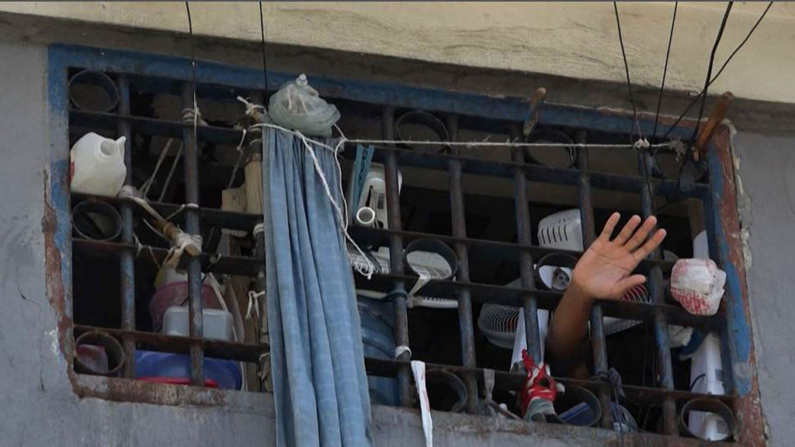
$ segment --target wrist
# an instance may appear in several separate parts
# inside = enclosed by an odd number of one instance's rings
[[[594,298],[592,294],[588,293],[578,280],[575,275],[570,283],[566,291],[566,292],[571,294],[577,301],[590,306],[593,302]]]

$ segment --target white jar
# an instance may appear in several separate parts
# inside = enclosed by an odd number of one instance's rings
[[[122,137],[115,141],[90,132],[78,140],[72,148],[70,154],[72,174],[71,181],[71,191],[81,193],[106,196],[116,196],[123,185],[126,174],[126,168],[124,163],[125,137]]]

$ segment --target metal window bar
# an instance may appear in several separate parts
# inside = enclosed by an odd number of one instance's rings
[[[457,289],[459,328],[461,338],[462,364],[473,369],[476,365],[476,358],[474,336],[474,327],[471,296],[468,288]],[[449,165],[450,198],[451,208],[451,225],[453,237],[466,238],[466,223],[464,199],[462,189],[462,169],[460,160],[450,160]],[[457,280],[464,282],[470,282],[468,252],[466,245],[459,243],[455,243],[454,248],[459,261]],[[470,374],[466,374],[464,380],[468,393],[467,412],[473,414],[478,413],[478,399],[477,378]],[[452,141],[458,141],[458,117],[452,116],[447,120],[449,136]],[[452,148],[452,154],[460,155],[460,148],[456,146]]]
[[[535,288],[533,260],[532,253],[527,250],[521,250],[519,260],[519,267],[522,287],[525,291],[522,306],[525,323],[527,349],[530,356],[538,362],[541,357],[541,350],[539,336],[537,312],[538,308],[536,298],[533,292]],[[518,243],[522,245],[531,245],[532,240],[529,207],[529,200],[527,196],[527,187],[526,174],[523,168],[525,161],[524,150],[513,148],[512,153],[512,158],[515,164],[514,171],[515,211],[517,238]],[[517,124],[511,127],[512,140],[516,140],[521,133]]]
[[[121,315],[121,323],[122,329],[130,331],[135,329],[135,280],[133,251],[123,251],[120,256]],[[125,185],[132,185],[132,142],[130,124],[128,120],[121,119],[118,124],[118,135],[125,137],[124,160],[126,168]],[[133,204],[124,202],[121,206],[122,228],[122,242],[128,244],[134,243]],[[118,78],[119,106],[119,115],[130,115],[130,96],[129,83],[127,77],[123,75]],[[126,359],[135,359],[135,341],[126,336],[122,341]],[[128,378],[135,378],[135,365],[133,361],[127,361],[123,368],[123,377]]]
[[[199,198],[198,155],[198,143],[194,136],[194,130],[199,118],[195,113],[193,119],[197,122],[191,123],[190,127],[183,127],[182,136],[184,148],[185,201],[188,206],[185,212],[185,232],[190,235],[200,235],[200,219],[198,210]],[[203,304],[201,295],[202,281],[202,276],[200,260],[191,256],[188,263],[189,329],[190,337],[200,339],[203,335]],[[194,385],[204,385],[204,353],[201,344],[195,343],[190,346],[191,380]],[[194,110],[195,86],[190,83],[184,83],[182,89],[182,109]]]
[[[531,245],[526,181],[533,181],[578,186],[585,246],[594,239],[593,209],[590,188],[640,192],[644,215],[650,215],[653,195],[669,195],[677,189],[674,181],[650,180],[655,192],[649,191],[642,169],[639,176],[616,175],[589,171],[587,148],[578,150],[578,169],[561,169],[524,163],[522,151],[514,151],[511,162],[494,162],[463,156],[458,150],[448,154],[419,152],[388,146],[377,147],[375,161],[385,162],[388,203],[389,229],[351,227],[351,234],[389,241],[391,256],[390,274],[377,274],[367,285],[392,294],[396,313],[395,336],[397,345],[409,345],[405,287],[413,278],[403,273],[402,243],[421,237],[435,237],[453,245],[464,261],[456,281],[431,281],[426,287],[430,295],[459,299],[460,328],[462,335],[462,366],[428,364],[429,369],[447,369],[479,383],[483,372],[477,368],[474,352],[467,349],[474,332],[471,311],[471,302],[505,304],[523,307],[528,323],[528,347],[534,355],[539,349],[535,309],[555,309],[561,293],[535,290],[532,280],[532,258],[555,250]],[[662,298],[662,272],[671,268],[671,263],[659,260],[657,254],[641,264],[650,274],[651,304],[598,300],[592,339],[604,341],[598,326],[603,315],[654,322],[660,373],[660,388],[624,386],[630,401],[663,405],[665,433],[676,434],[676,404],[701,395],[674,389],[666,327],[668,322],[726,332],[722,313],[710,318],[693,316],[677,306],[665,304]],[[215,357],[257,361],[267,346],[202,340],[201,270],[209,265],[210,254],[204,253],[201,258],[188,258],[190,306],[190,338],[173,337],[135,331],[133,282],[122,282],[122,329],[108,331],[125,341],[125,351],[134,353],[134,342],[147,343],[170,352],[190,352],[193,383],[203,384],[203,360],[205,349]],[[237,143],[242,135],[238,130],[208,126],[198,128],[198,141],[194,139],[193,124],[130,116],[128,80],[122,74],[119,78],[120,104],[117,114],[70,110],[69,117],[73,125],[92,125],[116,130],[120,135],[129,136],[131,125],[143,134],[182,137],[186,148],[185,167],[186,203],[198,203],[197,142]],[[498,176],[515,179],[518,243],[509,243],[467,238],[461,179],[463,173]],[[453,236],[442,236],[401,230],[398,178],[398,165],[446,171],[450,174],[450,193]],[[474,283],[468,277],[468,258],[474,253],[484,251],[522,261],[522,289]],[[132,218],[140,212],[125,199],[103,197],[122,208],[124,231],[121,243],[74,240],[74,249],[107,250],[121,253],[122,273],[128,268],[132,278],[133,253]],[[212,225],[227,225],[231,228],[251,229],[251,217],[202,208],[189,208],[176,220],[183,221],[188,234],[199,234],[199,218]],[[398,375],[401,405],[411,405],[408,353],[393,361],[365,359],[370,374]],[[262,270],[262,259],[230,256],[214,267],[217,272],[256,274]],[[708,218],[713,213],[709,185],[697,184],[685,195],[703,200]],[[385,140],[394,138],[394,108],[386,106],[383,115],[383,133]],[[521,381],[521,375],[498,371],[498,388],[516,387]],[[193,85],[185,81],[182,88],[183,108],[193,108]],[[577,384],[599,391],[605,385],[592,381],[578,381],[562,378],[562,383]],[[152,203],[156,209],[175,211],[177,205]],[[153,253],[159,261],[166,257],[166,249],[154,249]],[[457,132],[456,117],[449,119],[454,137]],[[717,255],[712,233],[709,246],[713,256]],[[736,396],[719,396],[726,403],[734,403]],[[130,163],[129,137],[127,149],[128,184]],[[75,325],[75,332],[79,333],[92,328]],[[600,353],[595,340],[594,351],[597,361]],[[468,406],[469,411],[478,402],[473,399]],[[715,229],[708,221],[708,227],[713,234]],[[351,156],[347,147],[344,156]]]
[[[583,246],[586,250],[595,240],[595,230],[591,183],[589,171],[589,153],[587,147],[578,148],[576,162],[580,171],[578,185],[578,198],[583,238]],[[604,327],[603,310],[601,305],[595,304],[592,308],[590,317],[591,341],[595,373],[602,374],[608,372],[608,363]],[[598,395],[602,409],[602,419],[599,424],[604,428],[613,428],[610,388],[606,385],[599,388]],[[578,132],[575,138],[577,143],[586,143],[586,135],[584,131]]]
[[[657,348],[657,363],[659,370],[660,383],[664,389],[674,390],[672,363],[669,340],[667,318],[660,312],[656,310],[653,314],[655,341]],[[660,304],[664,302],[664,284],[662,272],[659,267],[652,267],[649,273],[649,287],[652,302]],[[669,398],[665,398],[662,404],[664,430],[667,435],[676,435],[678,431],[675,402]],[[653,204],[652,185],[646,184],[640,189],[642,213],[644,218],[653,215]],[[651,153],[647,150],[640,149],[638,153],[638,166],[640,174],[649,177],[648,167],[652,166],[653,160]],[[658,247],[650,254],[650,258],[661,259],[661,251]]]
[[[386,158],[385,169],[385,181],[387,201],[387,222],[390,229],[399,231],[401,227],[399,189],[399,178],[397,158],[395,153],[389,153]],[[395,280],[390,293],[394,303],[395,325],[394,329],[395,343],[398,348],[409,347],[407,304],[407,297],[404,280]],[[389,240],[390,254],[390,274],[402,275],[404,271],[403,258],[403,243],[402,238],[399,234],[393,233]],[[406,407],[411,402],[409,381],[410,373],[407,365],[398,371],[398,380],[399,402]],[[386,106],[383,110],[382,132],[385,139],[390,140],[394,137],[394,108]],[[396,350],[396,359],[408,362],[410,358],[410,351],[405,351],[398,353]]]

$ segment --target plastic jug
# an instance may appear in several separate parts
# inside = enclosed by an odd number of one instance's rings
[[[122,137],[115,141],[90,132],[78,140],[72,148],[70,153],[71,165],[71,188],[73,192],[107,196],[116,196],[123,184],[126,174],[126,168],[124,162],[124,147],[126,138]]]

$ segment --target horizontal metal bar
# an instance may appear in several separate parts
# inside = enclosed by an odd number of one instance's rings
[[[208,225],[214,227],[248,231],[252,231],[255,225],[262,222],[262,215],[225,211],[213,208],[200,207],[198,211],[203,225]],[[134,205],[134,215],[149,218],[150,215],[131,200],[125,198],[115,197],[99,196],[76,193],[72,193],[73,205],[78,200],[99,200],[104,201],[116,206],[126,203]],[[170,221],[179,224],[184,223],[184,214],[181,212],[177,213],[182,205],[161,202],[149,201],[148,203],[165,218],[177,212]]]
[[[470,290],[472,301],[522,307],[524,295],[533,295],[537,300],[539,309],[554,310],[562,297],[562,293],[550,291],[532,291],[516,287],[447,280],[431,280],[422,288],[422,295],[455,300],[457,291],[464,289]],[[669,323],[712,330],[719,327],[723,318],[721,313],[713,316],[695,316],[678,306],[607,299],[595,300],[603,308],[605,316],[644,321],[651,318],[654,311],[659,310],[668,317]],[[360,275],[355,275],[356,289],[388,293],[392,290],[392,285],[398,280],[410,285],[416,282],[417,276],[375,273],[370,280]]]
[[[539,258],[551,253],[565,253],[579,259],[583,252],[577,251],[555,249],[526,244],[451,236],[438,234],[389,229],[383,229],[353,225],[348,228],[349,235],[361,245],[370,246],[374,245],[387,246],[390,235],[395,234],[401,236],[407,241],[418,239],[437,239],[450,245],[461,244],[472,250],[472,259],[485,260],[517,261],[520,250],[526,250]],[[654,267],[660,267],[663,272],[670,272],[675,262],[652,259],[646,259],[639,264],[644,271]]]
[[[679,402],[684,402],[701,397],[707,397],[717,399],[731,406],[738,397],[731,395],[716,395],[697,393],[681,390],[669,390],[658,388],[644,387],[624,384],[622,385],[628,401],[636,404],[651,405],[661,404],[664,400],[669,398]],[[368,375],[392,377],[398,369],[405,366],[408,362],[365,357],[365,364]],[[495,389],[519,390],[525,377],[522,373],[512,373],[505,371],[495,370]],[[441,370],[458,374],[473,374],[482,384],[483,378],[483,369],[452,365],[446,365],[426,363],[426,371]],[[604,386],[604,382],[589,380],[581,380],[555,376],[555,380],[567,386],[578,386],[598,392],[599,388]]]
[[[399,166],[417,167],[447,171],[450,160],[460,160],[462,164],[462,172],[467,174],[484,175],[512,178],[514,169],[517,165],[512,162],[499,162],[458,155],[420,151],[387,146],[377,146],[374,161],[385,164],[385,151],[395,151]],[[128,120],[134,129],[151,135],[179,138],[183,129],[190,126],[189,123],[100,112],[93,112],[71,109],[70,114],[71,125],[81,126],[104,126],[110,130],[114,130],[120,120]],[[529,181],[577,186],[581,172],[577,169],[561,168],[530,164],[521,165]],[[591,185],[597,189],[636,192],[645,184],[645,178],[638,176],[620,175],[594,171],[587,171],[591,178]],[[199,126],[197,130],[199,141],[237,145],[243,136],[242,130],[209,126]],[[692,189],[685,193],[679,192],[676,180],[666,180],[652,179],[652,183],[659,195],[666,197],[678,192],[680,197],[699,197],[708,190],[708,184],[696,183]],[[355,156],[355,148],[348,145],[342,153],[344,157],[352,158]]]
[[[148,348],[153,348],[158,351],[183,354],[188,354],[191,345],[200,345],[206,353],[207,357],[236,360],[257,363],[261,354],[269,352],[269,346],[265,344],[256,344],[186,337],[167,335],[158,333],[88,326],[84,325],[74,325],[75,336],[90,331],[100,331],[122,340],[131,340],[141,343]]]
[[[202,271],[254,277],[264,268],[264,260],[250,257],[228,256],[222,256],[215,263],[211,260],[214,255],[210,253],[202,253],[200,257]],[[83,252],[102,251],[114,253],[119,253],[126,250],[137,252],[137,258],[151,259],[152,254],[159,264],[164,261],[168,253],[167,248],[151,247],[151,254],[149,247],[141,247],[138,253],[139,248],[133,245],[115,242],[97,241],[79,238],[73,238],[73,246],[75,250],[82,250]],[[184,269],[189,256],[183,256],[179,267]]]
[[[312,86],[326,99],[335,98],[393,107],[425,110],[490,119],[521,121],[527,112],[529,102],[527,98],[507,97],[500,95],[488,95],[410,86],[400,84],[316,76],[311,79]],[[160,81],[172,83],[174,90],[180,81],[191,81],[193,76],[189,59],[177,57],[71,45],[55,44],[50,47],[49,60],[51,65],[58,67],[78,67],[88,69],[157,77]],[[631,127],[636,120],[629,112],[546,102],[543,114],[538,118],[541,124],[582,128],[605,132],[624,132]],[[196,68],[196,79],[200,92],[206,87],[201,84],[213,84],[225,89],[267,90],[276,88],[295,79],[298,73],[268,71],[268,85],[265,89],[261,70],[203,61]],[[672,138],[685,138],[692,130],[691,121],[683,121],[671,134]],[[644,134],[650,134],[654,123],[651,119],[641,119],[639,123]],[[668,130],[670,119],[661,117],[660,128],[664,131]]]
[[[583,171],[573,168],[559,168],[535,164],[518,164],[514,162],[486,160],[477,158],[443,153],[420,151],[396,147],[375,145],[376,150],[372,160],[383,164],[389,151],[397,153],[398,165],[446,171],[450,160],[461,160],[463,173],[512,178],[514,170],[518,165],[523,169],[529,181],[577,186],[579,181],[580,174],[584,172],[590,175],[592,187],[596,189],[623,191],[636,193],[645,183],[645,178],[634,175],[622,175],[593,171]],[[699,197],[708,190],[708,185],[703,183],[695,183],[692,189],[686,192],[679,191],[676,180],[651,179],[659,195],[666,197],[677,192],[679,198]],[[347,145],[341,153],[346,158],[353,159],[355,155],[355,146]],[[472,146],[478,146],[475,141]]]
[[[181,121],[172,121],[138,116],[70,109],[69,112],[70,126],[87,127],[96,128],[100,127],[115,131],[118,122],[123,120],[128,121],[134,131],[139,131],[145,134],[169,137],[177,139],[182,137],[183,129],[193,129],[192,122],[185,123]],[[212,126],[197,126],[197,136],[199,141],[237,146],[240,142],[244,131],[236,129]]]

